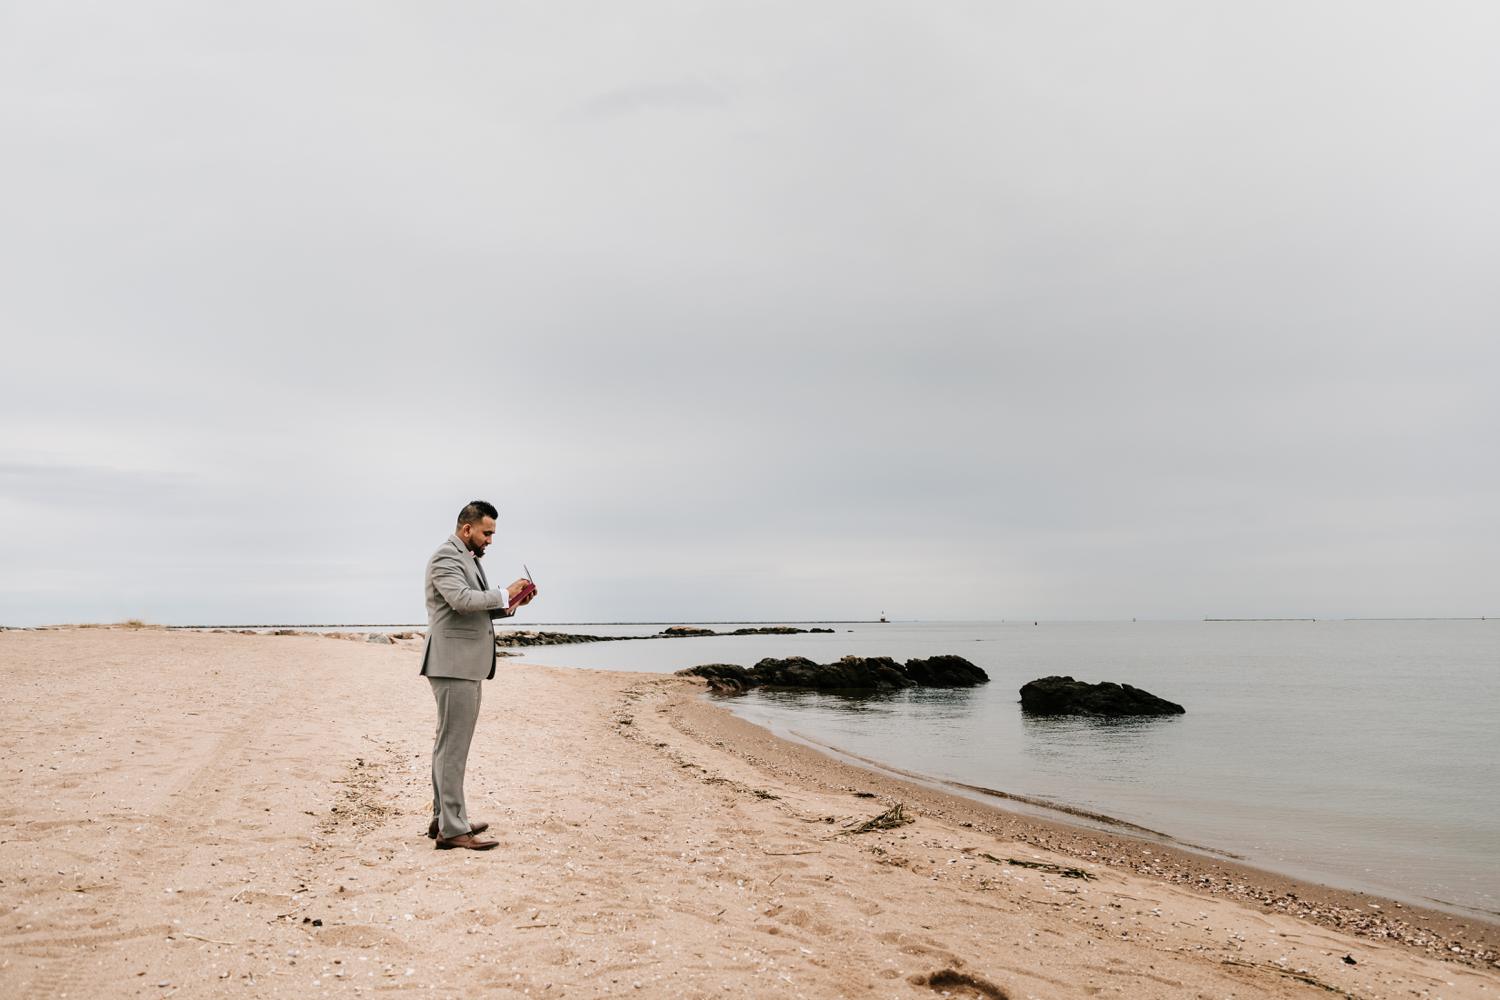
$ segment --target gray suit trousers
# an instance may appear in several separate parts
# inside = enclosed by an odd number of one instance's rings
[[[464,778],[467,760],[480,709],[482,680],[428,676],[437,705],[437,728],[432,758],[433,816],[437,819],[439,837],[450,838],[468,833],[471,829],[464,802]]]

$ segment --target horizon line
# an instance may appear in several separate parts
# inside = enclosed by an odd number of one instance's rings
[[[1159,618],[1058,618],[1016,617],[992,619],[957,618],[835,619],[784,618],[739,620],[710,618],[684,618],[665,620],[609,620],[541,621],[524,625],[496,625],[501,628],[530,628],[573,626],[627,626],[700,624],[705,625],[770,625],[803,624],[807,625],[898,624],[1038,624],[1046,620],[1049,624],[1214,623],[1240,623],[1424,621],[1483,621],[1500,620],[1500,616],[1482,615],[1454,616],[1420,615],[1391,616],[1282,616]],[[0,625],[0,630],[19,630],[130,625],[182,630],[213,629],[261,629],[284,628],[311,629],[407,629],[428,627],[426,622],[353,623],[331,622],[161,624],[132,619],[110,622],[70,622],[35,625]]]

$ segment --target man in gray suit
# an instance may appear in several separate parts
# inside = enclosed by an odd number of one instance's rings
[[[456,530],[429,559],[425,580],[428,627],[421,672],[429,680],[437,705],[437,728],[432,760],[433,816],[427,834],[439,849],[461,848],[486,851],[497,846],[497,841],[476,836],[488,828],[487,822],[470,823],[465,809],[463,786],[467,758],[479,712],[482,681],[495,676],[496,652],[492,619],[513,616],[512,602],[531,583],[522,577],[505,589],[490,590],[479,560],[495,535],[497,509],[486,501],[476,499],[460,510]],[[534,592],[516,606],[531,602]]]

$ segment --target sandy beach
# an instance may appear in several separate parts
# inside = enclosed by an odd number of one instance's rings
[[[470,816],[490,821],[498,850],[435,852],[426,837],[434,701],[418,671],[419,641],[382,645],[347,639],[112,628],[0,631],[5,781],[0,806],[0,997],[516,996],[777,997],[1500,997],[1500,927],[1309,885],[1191,853],[1022,816],[783,741],[704,700],[696,678],[501,664],[487,685],[467,782]],[[899,802],[915,822],[860,834],[854,827]]]

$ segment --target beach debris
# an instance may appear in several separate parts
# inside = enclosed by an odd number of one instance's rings
[[[1127,684],[1108,682],[1093,684],[1076,680],[1070,676],[1054,675],[1031,681],[1019,688],[1023,712],[1036,715],[1079,715],[1107,717],[1169,715],[1186,713],[1184,707]]]
[[[891,829],[915,822],[914,819],[906,815],[904,811],[904,804],[898,802],[885,812],[866,820],[843,832],[857,834],[886,829]]]
[[[969,994],[955,994],[957,989],[972,990],[975,995],[992,1000],[1009,1000],[1009,995],[1001,987],[978,977],[950,968],[945,968],[929,974],[915,974],[908,978],[908,982],[916,986],[924,986],[944,996]]]
[[[189,932],[177,930],[167,935],[169,940],[180,938],[196,940],[217,945],[230,946],[236,946],[238,942],[221,940],[208,937]]]
[[[1080,868],[1052,863],[1009,858],[1002,860],[990,854],[981,852],[981,856],[998,864],[1004,864],[1049,872],[1063,877],[1087,880],[1094,880],[1098,877],[1092,873]]]
[[[1346,964],[1351,965],[1356,965],[1358,961],[1349,954],[1344,955],[1341,960]]]
[[[1292,970],[1273,963],[1255,963],[1234,959],[1223,959],[1220,964],[1275,973],[1353,1000],[1358,1000],[1356,995],[1338,987],[1320,980],[1303,970]]]

